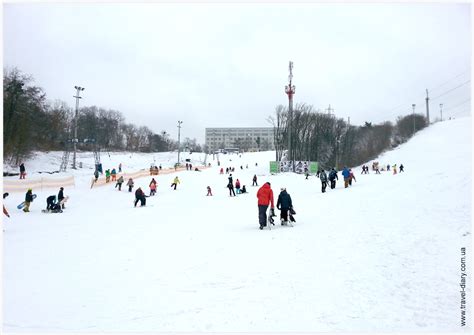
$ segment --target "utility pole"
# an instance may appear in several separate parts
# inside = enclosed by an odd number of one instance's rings
[[[331,117],[331,111],[334,112],[334,109],[332,109],[330,104],[329,103],[329,107],[325,110],[329,112],[328,113]]]
[[[184,122],[182,121],[178,121],[178,127],[177,125],[178,129],[178,166],[180,162],[180,134],[181,124]]]
[[[441,120],[442,121],[443,121],[442,116],[442,109],[443,105],[441,102],[440,106]]]
[[[429,102],[428,89],[426,89],[426,95],[427,93],[426,102],[426,107],[427,119],[428,125],[430,124],[429,109]]]
[[[293,102],[293,96],[295,93],[295,87],[296,86],[292,85],[292,81],[293,75],[292,76],[293,63],[291,60],[289,63],[289,83],[285,88],[285,92],[288,96],[289,101],[288,120],[288,153],[287,158],[290,162],[292,157],[291,152],[291,138],[292,124]]]
[[[415,132],[415,110],[416,104],[412,104],[413,112],[413,135]]]
[[[75,86],[76,92],[76,96],[72,96],[76,98],[75,118],[74,121],[74,133],[73,146],[74,150],[73,155],[73,164],[72,168],[76,170],[76,161],[77,141],[78,143],[77,134],[78,113],[79,105],[79,99],[83,98],[81,97],[80,96],[80,92],[84,90],[84,88],[83,87]]]
[[[348,125],[350,125],[350,117],[348,117]]]

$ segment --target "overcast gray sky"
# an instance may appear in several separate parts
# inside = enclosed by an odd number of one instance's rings
[[[177,120],[183,120],[181,136],[195,138],[203,144],[205,127],[252,127],[271,126],[266,120],[278,104],[288,105],[284,88],[288,80],[288,61],[294,61],[293,82],[296,87],[295,103],[307,103],[324,111],[330,103],[337,117],[350,118],[352,123],[395,121],[397,116],[412,113],[411,103],[417,103],[417,112],[424,112],[425,89],[430,89],[432,118],[439,115],[439,103],[443,103],[443,116],[462,116],[470,113],[471,45],[471,5],[447,3],[373,3],[249,4],[83,3],[5,3],[3,10],[3,67],[16,67],[35,78],[35,84],[43,87],[49,100],[61,99],[74,107],[74,85],[85,86],[81,106],[96,106],[120,111],[129,123],[147,126],[157,133],[164,130],[177,138]]]

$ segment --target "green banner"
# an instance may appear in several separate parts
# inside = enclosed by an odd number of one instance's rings
[[[318,164],[317,162],[310,162],[309,171],[312,174],[316,174],[319,169]]]
[[[279,172],[279,166],[278,162],[274,161],[270,161],[270,173],[274,173],[275,174]]]

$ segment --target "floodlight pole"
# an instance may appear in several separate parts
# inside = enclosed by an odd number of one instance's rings
[[[78,143],[77,134],[78,115],[79,103],[79,99],[81,99],[80,95],[80,91],[83,91],[84,89],[83,87],[75,86],[76,92],[76,96],[72,96],[76,98],[75,119],[74,117],[74,133],[73,146],[74,150],[73,155],[73,164],[72,168],[76,170],[76,161],[77,141]]]
[[[180,135],[181,123],[182,125],[183,121],[178,121],[178,127],[177,125],[178,129],[178,165],[180,162]]]
[[[296,86],[292,85],[292,81],[293,75],[292,76],[293,63],[291,60],[289,63],[289,84],[285,86],[285,92],[288,96],[289,101],[288,118],[288,152],[287,157],[288,161],[292,161],[291,148],[291,140],[292,124],[293,102],[293,96],[295,93],[295,87]]]

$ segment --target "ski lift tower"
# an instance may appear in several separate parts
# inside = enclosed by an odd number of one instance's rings
[[[291,148],[291,138],[292,125],[293,103],[293,96],[295,93],[295,87],[296,86],[292,85],[292,81],[293,75],[292,76],[293,63],[291,60],[289,63],[289,84],[285,86],[285,92],[288,96],[289,101],[288,116],[288,146],[287,157],[288,161],[292,161]]]

